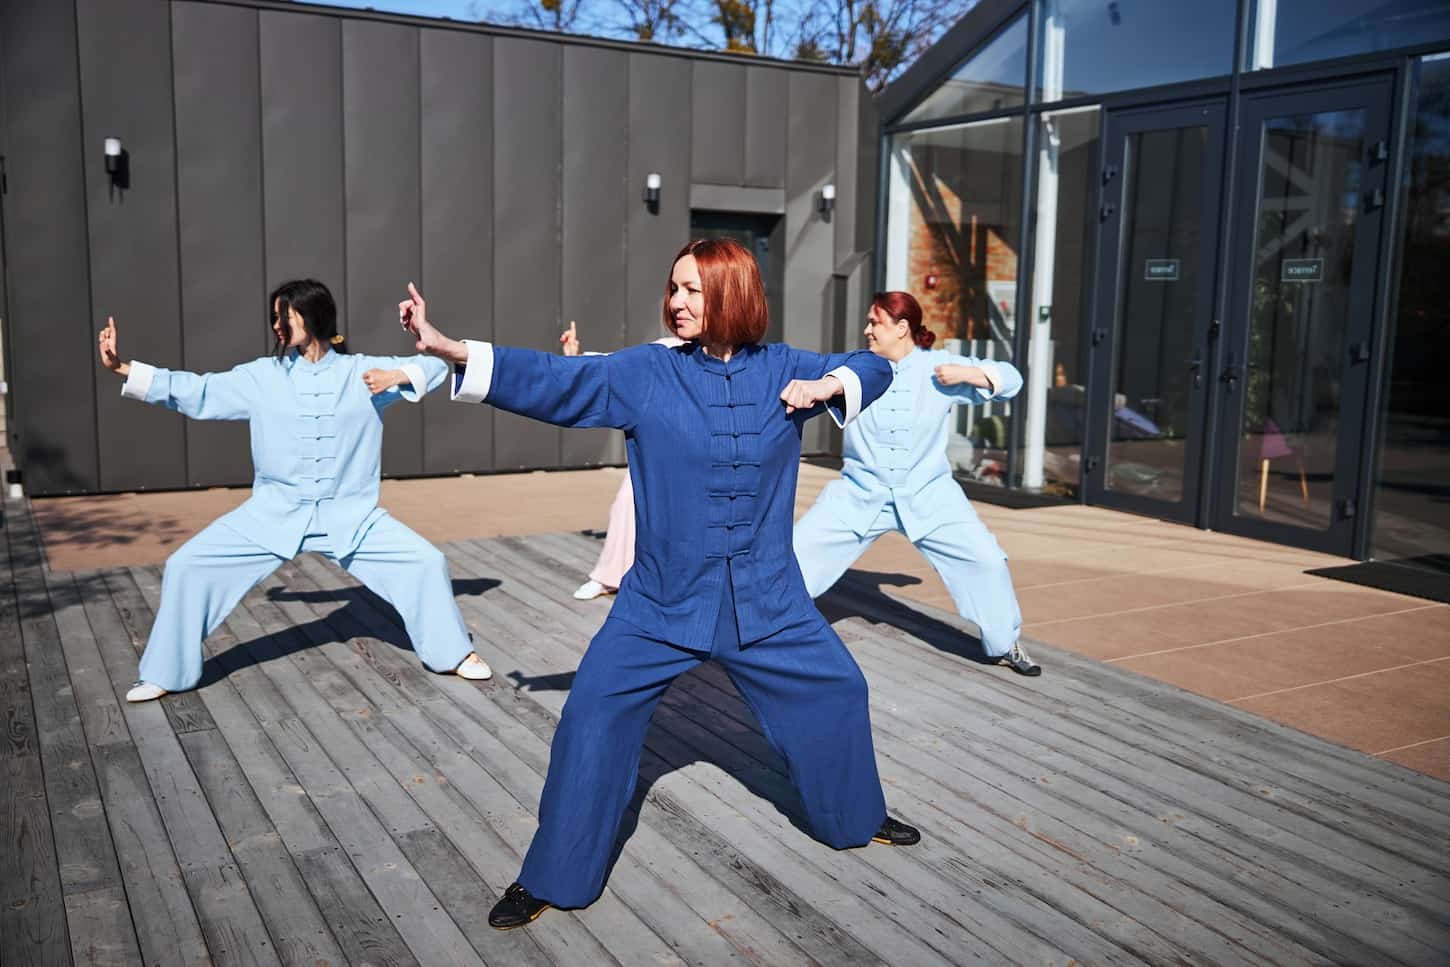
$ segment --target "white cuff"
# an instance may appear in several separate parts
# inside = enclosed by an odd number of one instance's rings
[[[825,375],[834,376],[841,382],[845,399],[844,415],[838,417],[836,411],[828,405],[827,408],[838,427],[843,428],[858,416],[861,408],[862,388],[859,378],[853,370],[846,366],[840,366]]]
[[[130,371],[121,388],[121,395],[126,398],[145,402],[154,378],[155,368],[151,365],[133,360],[130,364]]]
[[[481,403],[485,400],[491,387],[493,368],[493,351],[491,342],[463,340],[468,352],[467,363],[461,366],[455,365],[453,382],[451,392],[451,399],[458,402]]]
[[[979,360],[976,365],[980,368],[990,383],[990,388],[974,387],[984,402],[995,398],[1004,383],[996,363],[986,360]]]
[[[408,377],[411,385],[405,384],[398,387],[401,398],[406,401],[415,403],[420,401],[427,392],[427,380],[420,366],[411,363],[402,365],[398,368]]]

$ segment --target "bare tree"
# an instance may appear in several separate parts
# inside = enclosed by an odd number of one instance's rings
[[[974,5],[974,0],[803,0],[791,53],[798,59],[861,65],[870,87],[879,90]]]
[[[685,0],[615,0],[622,13],[626,28],[632,39],[647,42],[665,42],[681,31],[684,25],[682,15],[685,11]]]

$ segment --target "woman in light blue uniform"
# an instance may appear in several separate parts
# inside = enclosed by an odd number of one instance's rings
[[[160,604],[129,701],[145,701],[194,687],[202,676],[202,643],[252,586],[303,551],[316,551],[334,560],[397,609],[420,660],[430,669],[474,679],[490,678],[491,670],[475,653],[455,602],[446,560],[435,547],[377,506],[384,408],[401,399],[415,402],[445,379],[447,365],[429,357],[378,357],[337,352],[336,304],[325,286],[311,279],[284,283],[268,299],[279,352],[220,373],[196,374],[120,361],[114,320],[99,333],[102,364],[124,378],[123,397],[165,406],[194,419],[249,420],[255,479],[251,498],[189,540],[166,563]]]
[[[401,319],[418,337],[418,348],[456,362],[455,397],[563,425],[624,429],[637,518],[636,561],[623,578],[612,610],[581,661],[553,740],[549,768],[539,807],[539,826],[517,879],[490,912],[489,923],[500,930],[523,926],[548,908],[588,906],[602,891],[613,845],[636,782],[641,748],[652,712],[673,679],[708,659],[721,663],[786,764],[813,833],[833,848],[917,843],[918,831],[888,816],[872,745],[866,682],[850,654],[808,597],[791,551],[791,527],[803,423],[829,407],[839,423],[849,422],[887,387],[890,367],[866,351],[826,356],[778,344],[761,346],[769,315],[758,268],[749,251],[727,238],[691,242],[673,262],[664,308],[665,325],[687,343],[677,348],[646,344],[604,356],[561,356],[446,338],[428,323],[416,289],[400,306]]]
[[[811,597],[821,596],[883,534],[896,530],[909,538],[940,574],[961,615],[979,626],[984,650],[1026,676],[1040,675],[1040,667],[1029,659],[1018,640],[1022,621],[1004,554],[952,476],[946,452],[949,415],[954,405],[1013,397],[1022,385],[1021,375],[1012,364],[930,350],[935,335],[923,327],[920,304],[907,292],[888,292],[875,295],[865,331],[868,349],[891,363],[894,377],[891,387],[878,403],[844,430],[842,478],[829,483],[809,512],[797,523],[794,534],[795,552]]]

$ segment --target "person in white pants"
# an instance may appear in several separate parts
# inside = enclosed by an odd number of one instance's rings
[[[489,666],[476,655],[453,596],[447,561],[436,548],[378,506],[383,410],[398,399],[415,402],[443,381],[448,367],[430,356],[382,357],[342,353],[333,298],[321,282],[302,280],[282,284],[269,298],[278,352],[220,373],[196,374],[121,361],[114,319],[99,334],[101,363],[125,379],[122,396],[171,408],[193,419],[250,420],[254,484],[251,498],[185,543],[166,561],[160,605],[128,701],[145,701],[195,687],[202,675],[202,643],[256,583],[304,550],[321,553],[334,560],[396,608],[421,662],[431,670],[477,680],[491,677]]]
[[[959,356],[931,348],[935,335],[923,326],[920,305],[908,292],[884,292],[875,295],[865,331],[868,349],[890,362],[895,376],[889,389],[877,403],[844,429],[842,478],[830,482],[794,530],[795,552],[810,596],[823,595],[879,537],[894,530],[905,535],[938,571],[961,615],[979,626],[983,650],[1025,676],[1042,674],[1020,644],[1021,617],[1005,555],[952,476],[946,452],[949,415],[954,405],[1014,397],[1023,383],[1019,371],[1007,362]]]

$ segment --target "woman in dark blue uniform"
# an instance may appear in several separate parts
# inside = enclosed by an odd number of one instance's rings
[[[891,370],[885,361],[867,351],[826,356],[777,344],[760,345],[769,314],[754,257],[732,240],[704,240],[688,244],[673,262],[664,309],[667,326],[688,342],[677,349],[651,344],[600,356],[569,357],[448,339],[427,321],[423,301],[413,287],[399,314],[423,351],[455,362],[454,400],[480,402],[562,426],[624,429],[638,517],[636,555],[608,618],[583,657],[553,742],[536,834],[517,880],[490,913],[490,924],[504,930],[530,922],[549,906],[582,907],[598,898],[625,808],[633,794],[644,735],[654,707],[674,678],[706,660],[720,661],[786,762],[814,835],[830,846],[847,849],[875,841],[906,846],[919,840],[916,830],[888,817],[874,758],[865,679],[837,635],[813,605],[792,551],[792,522],[803,422],[825,409],[843,426],[887,388]]]

